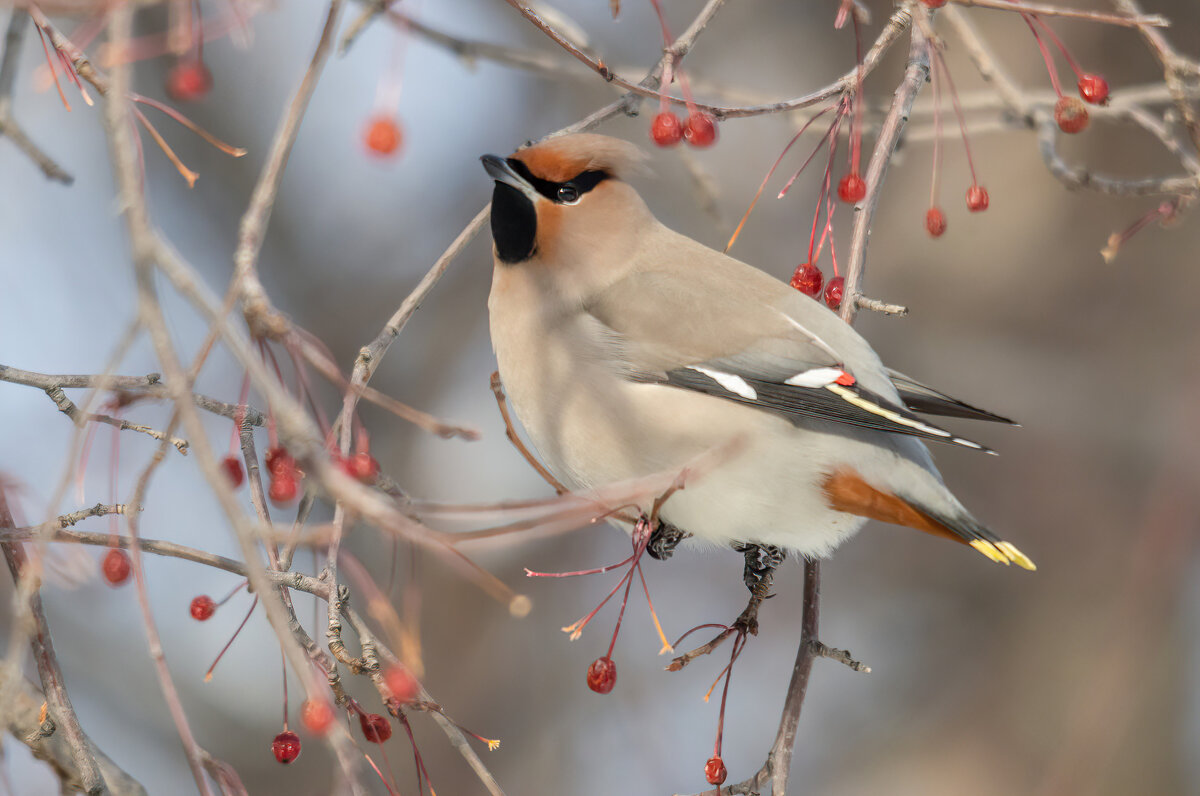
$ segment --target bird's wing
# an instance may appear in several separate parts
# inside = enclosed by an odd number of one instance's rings
[[[899,394],[901,400],[907,408],[920,413],[933,415],[955,417],[1017,425],[1013,420],[971,405],[945,394],[892,369],[888,369],[888,375]]]
[[[794,420],[813,418],[947,442],[981,450],[989,449],[923,421],[904,407],[883,366],[863,338],[825,308],[760,271],[726,257],[721,264],[688,270],[660,268],[635,270],[592,297],[583,308],[599,324],[622,373],[631,380],[663,384],[753,406]]]

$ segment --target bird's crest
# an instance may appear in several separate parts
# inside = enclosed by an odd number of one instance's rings
[[[565,182],[587,171],[603,171],[622,178],[641,169],[647,155],[633,144],[613,137],[594,134],[575,134],[550,139],[517,151],[512,157],[524,163],[535,177],[552,182]]]

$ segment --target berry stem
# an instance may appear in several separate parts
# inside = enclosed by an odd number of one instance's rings
[[[286,732],[289,728],[289,702],[288,691],[287,668],[286,658],[281,647],[281,660],[282,680],[283,702],[283,730]]]
[[[220,651],[207,671],[204,677],[205,682],[211,681],[214,670],[224,655],[229,649],[249,620],[255,609],[259,598],[255,596],[247,613],[232,636]]]
[[[940,186],[942,151],[942,133],[943,125],[941,104],[942,98],[942,89],[937,62],[931,52],[931,60],[935,63],[930,76],[934,109],[934,136],[932,158],[933,162],[930,195],[930,207],[936,207]],[[932,50],[934,44],[930,43],[929,46]]]
[[[1057,71],[1053,61],[1053,57],[1034,23],[1036,16],[1025,12],[1021,12],[1022,17],[1028,26],[1039,48],[1048,71],[1052,86],[1057,96],[1062,98],[1063,94]]]
[[[860,173],[862,126],[862,107],[863,71],[862,37],[858,14],[851,12],[851,17],[855,39],[856,65],[855,93],[852,100],[853,110],[851,125],[851,158],[850,169],[851,173],[856,175]]]
[[[723,251],[728,252],[739,236],[745,224],[760,198],[768,182],[780,164],[783,158],[792,147],[814,122],[835,106],[829,105],[808,119],[798,132],[791,139],[777,158],[763,179],[750,204]]]
[[[946,82],[950,95],[963,140],[965,152],[972,178],[972,184],[977,184],[977,178],[967,132],[965,117],[960,104],[950,71],[945,62],[944,57],[939,48],[934,45],[933,52],[936,56],[935,62]]]
[[[636,563],[630,570],[624,578],[625,584],[625,590],[619,611],[617,620],[606,656],[611,659],[612,655],[623,619],[633,581],[632,575],[637,567]]]

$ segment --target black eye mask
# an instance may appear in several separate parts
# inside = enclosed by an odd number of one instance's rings
[[[533,175],[524,163],[514,158],[509,158],[506,163],[542,195],[557,203],[572,203],[576,200],[565,201],[560,192],[562,188],[574,189],[576,197],[580,197],[591,190],[597,185],[611,176],[607,172],[595,170],[584,171],[572,179],[565,182],[554,182],[541,179]]]
[[[529,259],[534,253],[536,240],[537,218],[533,202],[519,190],[503,182],[496,182],[493,194],[491,217],[491,227],[497,255],[503,263],[514,264]],[[540,194],[559,205],[574,205],[586,193],[611,176],[607,172],[594,170],[585,171],[565,182],[554,182],[538,178],[531,173],[526,165],[517,159],[509,158],[506,163]]]

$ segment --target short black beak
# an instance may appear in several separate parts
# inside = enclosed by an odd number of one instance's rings
[[[490,154],[486,154],[479,157],[489,176],[496,182],[511,186],[527,196],[531,201],[535,201],[541,197],[534,187],[515,171],[505,158]]]

